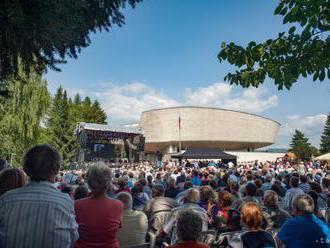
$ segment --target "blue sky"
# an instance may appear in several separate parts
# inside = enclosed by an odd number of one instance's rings
[[[217,57],[221,42],[233,41],[243,45],[252,40],[259,41],[274,37],[281,31],[285,30],[280,17],[272,15],[278,1],[272,0],[157,0],[146,0],[133,9],[125,9],[126,25],[120,28],[115,27],[109,32],[90,34],[91,45],[83,50],[77,60],[68,60],[67,64],[61,66],[62,72],[48,72],[45,76],[53,93],[60,84],[72,95],[77,92],[99,100],[109,116],[109,123],[115,126],[125,123],[137,122],[141,111],[153,108],[181,105],[190,105],[220,107],[250,112],[269,117],[280,122],[282,126],[275,147],[288,146],[292,132],[296,127],[306,133],[312,144],[318,146],[326,115],[330,110],[330,87],[329,80],[322,82],[314,82],[310,79],[302,79],[290,90],[278,91],[270,79],[259,89],[243,89],[238,86],[231,86],[222,79],[232,68],[228,63],[220,64]]]

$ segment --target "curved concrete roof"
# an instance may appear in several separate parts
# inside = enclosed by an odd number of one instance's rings
[[[279,122],[257,115],[239,111],[217,108],[184,106],[182,107],[173,107],[144,111],[141,117],[140,124],[143,133],[146,139],[146,150],[153,151],[162,150],[171,145],[177,145],[179,141],[178,117],[181,116],[181,135],[182,147],[194,147],[198,146],[217,147],[229,150],[243,150],[249,148],[258,148],[269,145],[274,143],[280,126]]]
[[[142,112],[142,114],[144,113],[156,111],[160,110],[175,109],[192,108],[207,109],[211,109],[227,111],[235,112],[240,113],[251,115],[252,115],[266,119],[268,119],[281,125],[280,123],[270,118],[262,116],[257,114],[251,113],[246,112],[237,110],[233,110],[222,108],[214,107],[196,106],[173,106],[175,107],[158,108],[147,110]]]

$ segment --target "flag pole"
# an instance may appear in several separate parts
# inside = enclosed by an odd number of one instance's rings
[[[181,154],[182,147],[181,144],[181,117],[179,114],[179,120],[178,118],[179,124],[179,153]]]

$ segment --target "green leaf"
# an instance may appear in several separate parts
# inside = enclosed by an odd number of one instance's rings
[[[280,3],[277,7],[274,12],[274,16],[275,15],[281,14],[279,13],[281,12],[283,7],[283,3]]]
[[[290,16],[289,14],[285,16],[283,20],[283,24],[285,24],[289,22],[291,22],[291,14]]]
[[[330,79],[330,67],[327,72],[328,79]]]
[[[287,7],[283,8],[280,12],[280,15],[285,15],[287,12]]]
[[[296,28],[294,26],[289,29],[289,34],[293,34],[295,32]]]
[[[316,71],[313,77],[313,81],[316,81],[319,75],[319,73],[320,72]]]
[[[304,78],[308,77],[307,76],[307,75],[306,71],[302,71],[301,73]]]
[[[325,77],[325,72],[326,71],[322,70],[319,76],[320,81],[323,81]]]

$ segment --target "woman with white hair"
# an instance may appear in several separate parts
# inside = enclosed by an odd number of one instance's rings
[[[97,247],[118,248],[119,246],[118,237],[119,229],[121,225],[121,220],[123,209],[123,204],[119,201],[114,199],[108,198],[107,191],[111,185],[111,171],[104,163],[98,163],[98,164],[90,166],[87,173],[87,183],[91,191],[91,197],[78,200],[75,203],[75,207],[76,219],[79,226],[79,238],[74,247],[77,248],[90,248]]]
[[[148,220],[146,215],[141,211],[137,211],[132,209],[133,205],[133,200],[131,194],[125,192],[121,192],[117,194],[116,198],[123,203],[124,209],[122,219],[122,227],[119,233],[119,244],[121,248],[124,248],[134,246],[141,245],[145,243],[146,234],[148,229]]]

